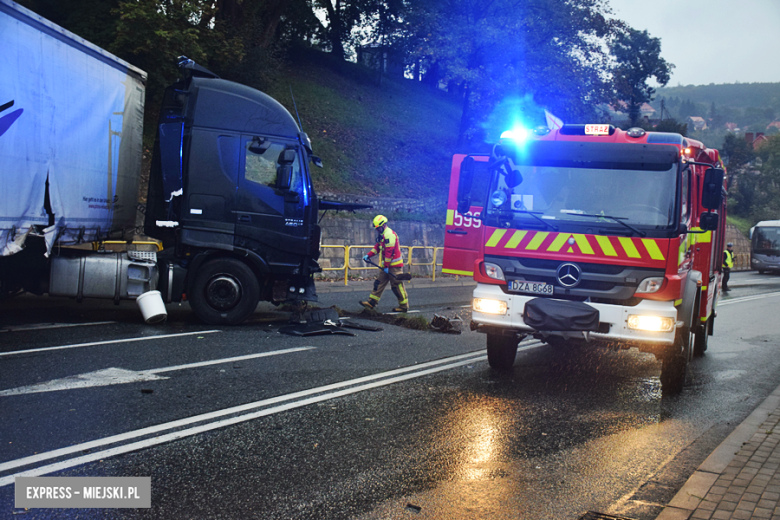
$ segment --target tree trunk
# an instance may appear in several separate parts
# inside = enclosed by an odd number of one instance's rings
[[[472,113],[470,101],[470,96],[471,90],[468,84],[465,84],[464,87],[462,111],[461,121],[460,121],[458,137],[458,146],[461,150],[467,143],[467,137],[471,122],[472,117]]]

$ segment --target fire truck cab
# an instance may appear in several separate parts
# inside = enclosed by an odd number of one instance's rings
[[[725,232],[725,173],[717,150],[708,149],[701,143],[677,134],[649,132],[636,127],[627,131],[600,125],[566,125],[554,131],[543,127],[532,132],[505,132],[490,154],[456,154],[453,159],[445,238],[444,273],[473,276],[477,284],[473,294],[471,328],[486,334],[489,365],[496,370],[508,370],[513,366],[519,341],[529,334],[562,351],[589,345],[631,348],[654,354],[662,363],[661,381],[664,392],[681,392],[689,359],[706,351],[708,336],[712,334],[721,273],[721,254]]]

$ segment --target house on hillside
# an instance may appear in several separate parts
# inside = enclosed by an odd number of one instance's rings
[[[707,124],[704,118],[697,116],[691,116],[686,119],[686,123],[688,126],[690,132],[696,130],[698,131],[707,129]]]
[[[730,122],[726,122],[724,126],[725,127],[727,131],[736,133],[740,131],[739,127],[738,127],[737,123]]]
[[[780,130],[780,121],[773,121],[768,125],[766,129],[767,131],[771,129],[772,128],[776,128]]]
[[[763,133],[759,132],[760,133],[746,132],[745,137],[746,141],[751,148],[756,149],[769,140]]]

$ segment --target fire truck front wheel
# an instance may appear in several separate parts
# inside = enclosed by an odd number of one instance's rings
[[[495,334],[487,334],[487,349],[488,363],[492,369],[503,371],[507,371],[512,369],[515,359],[519,340],[515,335],[507,336]]]
[[[668,394],[677,394],[681,392],[685,381],[687,365],[691,355],[692,344],[691,339],[692,334],[689,327],[682,327],[677,330],[674,344],[665,352],[662,358],[661,380],[662,392]]]

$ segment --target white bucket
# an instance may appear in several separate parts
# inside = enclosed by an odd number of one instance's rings
[[[156,323],[165,320],[167,317],[167,313],[160,291],[153,290],[155,291],[149,291],[138,296],[136,301],[140,308],[145,322],[149,324]]]

